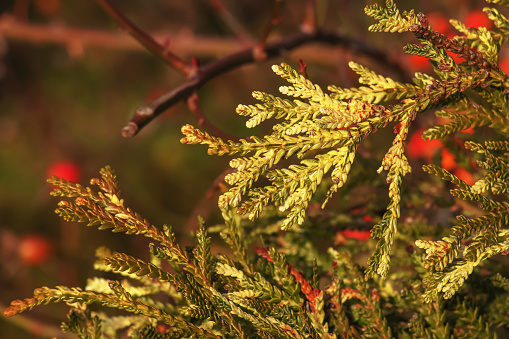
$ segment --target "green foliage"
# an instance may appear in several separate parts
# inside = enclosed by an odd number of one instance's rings
[[[496,337],[492,329],[509,327],[507,295],[509,290],[507,271],[494,256],[509,253],[509,205],[507,198],[509,187],[507,75],[497,66],[499,50],[508,37],[507,19],[494,9],[486,9],[498,29],[467,29],[459,22],[453,23],[464,35],[451,39],[433,30],[424,15],[400,11],[388,0],[385,7],[374,5],[366,7],[366,14],[378,21],[369,28],[374,32],[412,32],[422,45],[406,45],[405,52],[427,57],[434,67],[435,77],[417,73],[412,84],[399,83],[352,61],[349,65],[360,77],[361,88],[328,87],[328,93],[286,64],[273,66],[273,71],[290,84],[279,88],[284,98],[256,91],[253,96],[262,103],[237,106],[237,113],[250,118],[245,125],[251,128],[274,118],[271,134],[228,142],[188,125],[183,127],[183,143],[208,145],[208,154],[237,156],[229,162],[234,171],[224,178],[229,187],[218,200],[224,223],[206,229],[204,222],[194,236],[195,246],[182,250],[170,226],[156,227],[123,204],[114,172],[108,167],[101,170],[101,178],[90,181],[96,190],[53,177],[49,182],[58,187],[51,194],[63,198],[56,211],[62,218],[107,230],[151,238],[150,262],[103,248],[97,251],[96,269],[123,275],[123,281],[111,281],[101,278],[90,279],[86,289],[61,287],[37,289],[33,298],[14,301],[4,313],[11,316],[48,302],[65,302],[73,309],[63,329],[85,338],[114,337],[119,330],[127,327],[132,338],[456,338]],[[470,154],[476,161],[478,179],[472,184],[433,163],[423,169],[451,183],[451,196],[465,207],[450,230],[409,209],[412,189],[405,184],[411,167],[404,148],[414,119],[431,109],[450,122],[430,128],[423,135],[423,139],[454,138],[459,131],[472,127],[480,133],[464,143],[466,164],[472,169],[475,161],[467,161]],[[355,168],[359,147],[370,135],[390,126],[395,133],[376,173],[386,172],[387,204],[372,223],[371,238],[365,243],[343,238],[341,230],[360,226],[346,210],[327,211],[326,205],[338,190],[360,176]],[[219,232],[232,256],[213,253],[210,233]],[[132,313],[128,316],[106,314],[89,308],[92,303]],[[354,259],[359,253],[369,256],[365,269]],[[457,65],[448,52],[467,60]],[[324,213],[306,213],[320,205]],[[395,257],[396,265],[390,269],[390,255]],[[369,177],[369,166],[360,173]]]
[[[472,272],[474,268],[495,255],[509,250],[509,230],[504,228],[508,223],[509,219],[507,198],[501,201],[488,196],[490,192],[495,195],[507,197],[507,178],[509,178],[507,153],[501,156],[496,156],[493,152],[509,151],[509,144],[505,141],[487,142],[483,144],[472,142],[466,142],[465,146],[469,149],[483,155],[484,161],[477,161],[478,166],[485,169],[485,175],[473,185],[469,186],[452,174],[445,170],[432,165],[424,167],[426,171],[440,176],[454,183],[459,187],[451,190],[452,195],[461,199],[479,203],[481,209],[488,213],[477,217],[457,216],[458,222],[452,229],[452,234],[439,241],[433,241],[417,240],[416,246],[426,249],[425,267],[429,269],[431,274],[422,281],[427,289],[423,297],[427,302],[435,298],[439,292],[443,292],[445,298],[450,298],[462,285],[464,281]],[[468,240],[468,244],[463,243]]]
[[[245,125],[253,127],[270,118],[282,120],[273,126],[273,132],[263,138],[255,137],[234,142],[212,137],[188,125],[183,127],[183,143],[209,145],[209,154],[242,156],[231,161],[230,166],[238,171],[226,176],[225,181],[232,186],[219,200],[219,208],[233,207],[253,221],[270,202],[288,215],[281,225],[285,231],[295,224],[301,225],[305,219],[305,210],[325,175],[330,171],[331,182],[324,203],[346,182],[359,145],[366,137],[391,123],[397,123],[393,143],[383,159],[379,171],[388,171],[387,178],[390,202],[384,215],[372,230],[372,236],[378,240],[377,247],[368,262],[367,279],[376,273],[386,278],[389,268],[389,259],[400,213],[402,179],[412,170],[403,151],[409,128],[418,113],[434,108],[441,108],[438,114],[451,119],[451,123],[428,130],[423,137],[428,139],[442,137],[467,128],[488,125],[505,134],[507,127],[505,84],[507,79],[496,65],[499,46],[484,27],[474,31],[463,30],[467,35],[462,43],[430,29],[426,18],[421,14],[406,13],[402,16],[392,1],[387,1],[386,9],[375,5],[366,7],[366,13],[380,22],[370,27],[371,31],[399,32],[412,31],[425,47],[406,46],[410,53],[428,56],[436,65],[437,78],[415,78],[416,85],[406,85],[377,74],[365,67],[352,62],[349,67],[360,75],[359,83],[370,86],[356,89],[343,89],[337,86],[330,86],[331,95],[324,93],[321,88],[285,64],[273,67],[274,72],[291,84],[280,88],[280,93],[297,99],[290,100],[259,92],[252,93],[263,104],[238,106],[237,113],[251,117]],[[282,169],[273,168],[283,159],[288,159],[294,155],[301,161]],[[446,52],[452,52],[467,59],[469,63],[457,65]],[[252,187],[263,175],[272,185],[260,187]],[[390,105],[393,99],[400,99],[397,103]],[[314,150],[324,150],[317,154]]]

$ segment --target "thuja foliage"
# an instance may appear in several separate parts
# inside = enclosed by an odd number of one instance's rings
[[[228,188],[218,200],[224,223],[208,227],[202,226],[193,236],[196,245],[182,249],[169,226],[158,228],[124,205],[113,170],[108,167],[101,170],[101,178],[91,180],[94,189],[54,177],[48,181],[57,187],[51,194],[63,198],[56,211],[64,219],[132,235],[143,235],[151,240],[149,261],[102,248],[97,251],[97,270],[118,273],[123,280],[90,279],[85,289],[62,287],[37,289],[32,298],[14,301],[4,314],[11,316],[48,302],[64,302],[72,308],[62,329],[84,338],[115,337],[124,328],[132,338],[491,338],[509,327],[509,282],[501,255],[509,252],[508,222],[509,158],[508,77],[498,66],[498,54],[509,35],[509,20],[495,8],[484,9],[496,26],[494,30],[466,28],[460,21],[450,21],[462,34],[452,39],[432,29],[425,15],[399,11],[391,0],[383,7],[376,5],[366,7],[365,13],[377,21],[369,31],[412,33],[421,43],[406,45],[405,52],[426,57],[434,67],[435,76],[416,73],[411,84],[399,83],[352,61],[349,65],[359,76],[359,88],[328,87],[328,93],[286,64],[273,66],[274,72],[290,84],[279,88],[284,98],[261,92],[252,93],[261,104],[237,106],[237,114],[249,117],[247,127],[254,127],[269,119],[275,120],[270,134],[237,141],[224,141],[188,125],[182,128],[184,144],[208,144],[208,154],[236,156],[229,164],[235,171],[225,177]],[[449,183],[441,186],[431,174],[425,179],[438,187],[449,187],[452,197],[465,208],[451,227],[441,227],[410,208],[418,203],[405,203],[406,177],[412,170],[404,150],[411,125],[420,114],[432,112],[449,122],[430,128],[422,136],[425,140],[450,138],[470,127],[477,132],[463,145],[463,162],[479,178],[471,185],[438,165],[428,164],[423,169]],[[360,221],[345,210],[329,211],[324,205],[353,181],[359,182],[370,168],[358,151],[365,139],[385,127],[394,130],[394,137],[375,176],[385,171],[387,203],[375,218],[370,241],[360,242],[342,237],[340,230],[359,227],[371,217]],[[219,233],[232,255],[211,253],[212,233]],[[365,267],[354,258],[365,252],[371,253]],[[93,303],[123,311],[115,314],[94,308]],[[380,208],[372,203],[364,201],[363,212],[370,213]],[[318,199],[324,210],[313,214]],[[465,59],[457,64],[451,55]],[[507,6],[508,1],[489,1]],[[356,161],[365,163],[356,170]],[[322,252],[323,243],[330,247]]]

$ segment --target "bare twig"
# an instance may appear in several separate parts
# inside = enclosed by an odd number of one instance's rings
[[[114,7],[110,3],[108,0],[96,0],[109,14],[116,22],[147,49],[156,55],[160,57],[177,70],[187,75],[189,71],[189,65],[170,51],[167,46],[160,44],[149,35],[138,27]]]
[[[70,27],[60,24],[36,24],[20,20],[11,15],[4,14],[0,16],[0,36],[7,39],[36,44],[60,44],[65,45],[80,44],[83,48],[96,47],[111,49],[131,50],[147,52],[148,50],[130,36],[120,32],[114,32],[82,28]],[[239,43],[237,39],[197,36],[187,33],[175,34],[158,32],[149,34],[157,41],[162,42],[166,40],[170,40],[174,49],[179,51],[182,55],[193,55],[209,57],[234,53],[238,50]],[[307,56],[307,59],[311,58],[316,61],[317,57]]]
[[[223,21],[238,38],[242,41],[248,42],[252,42],[253,38],[249,32],[244,27],[231,13],[225,6],[221,0],[208,0],[214,10],[216,11]]]
[[[208,130],[215,136],[219,137],[225,140],[231,140],[235,141],[239,139],[239,138],[229,135],[224,132],[211,123],[205,116],[203,112],[199,107],[199,101],[197,93],[193,93],[187,100],[187,104],[189,108],[193,113],[197,121],[199,126]]]
[[[244,64],[254,62],[258,60],[253,49],[245,49],[238,52],[216,60],[206,65],[199,68],[194,76],[176,88],[163,95],[148,105],[138,109],[131,120],[122,130],[123,137],[132,137],[137,134],[139,130],[163,112],[178,102],[187,98],[199,89],[211,79],[219,75]],[[318,29],[312,33],[301,32],[295,35],[266,45],[264,52],[267,58],[277,56],[304,44],[314,42],[320,42],[332,45],[336,45],[356,53],[365,55],[390,68],[403,76],[407,74],[397,62],[390,60],[388,56],[379,50],[372,47],[361,42],[336,32],[329,32]]]
[[[316,7],[317,5],[316,0],[308,0],[306,6],[306,8],[304,12],[305,17],[304,15],[303,21],[301,25],[301,30],[305,32],[313,32],[317,27],[317,11]]]
[[[149,52],[130,36],[120,32],[114,32],[82,28],[70,27],[60,24],[36,24],[19,20],[12,16],[4,14],[0,18],[0,36],[6,39],[35,44],[55,44],[67,46],[76,44],[81,45],[84,49],[91,48],[118,49],[123,50]],[[170,39],[174,50],[178,50],[180,54],[188,56],[214,57],[236,53],[239,49],[239,41],[234,38],[227,38],[198,36],[184,32],[177,34],[162,32],[153,32],[149,34],[157,41],[162,42]],[[326,46],[315,46],[299,49],[299,56],[308,61],[326,64],[336,64],[338,59],[330,52],[330,48]]]
[[[284,0],[274,0],[273,13],[272,11],[271,17],[260,38],[258,48],[261,52],[264,50],[269,36],[274,27],[278,25],[281,21],[281,15],[280,13],[282,5]]]
[[[239,41],[234,39],[205,38],[192,35],[181,35],[159,34],[157,39],[162,41],[171,36],[172,44],[181,54],[209,56],[224,55],[229,55],[216,60],[202,67],[197,67],[192,64],[182,64],[185,69],[187,78],[181,85],[160,97],[145,107],[138,109],[131,120],[121,133],[126,137],[132,137],[144,126],[164,111],[179,101],[185,100],[211,79],[225,72],[244,64],[258,61],[260,56],[256,52],[256,48],[248,48],[238,51]],[[77,44],[84,48],[90,46],[99,46],[107,48],[140,49],[139,45],[126,35],[95,30],[71,28],[60,25],[35,25],[17,20],[11,16],[3,15],[0,19],[0,34],[5,38],[38,43],[55,43],[69,46]],[[395,72],[403,78],[409,77],[397,62],[390,60],[386,54],[361,42],[334,32],[328,32],[321,30],[313,32],[303,32],[267,44],[263,53],[265,58],[273,57],[284,54],[298,47],[314,42],[321,42],[331,46],[340,46],[346,50],[367,56]],[[299,57],[308,61],[333,64],[337,63],[338,54],[325,46],[313,44],[305,48],[299,48]],[[130,26],[121,15],[125,27],[129,27],[133,35],[137,34],[143,37],[138,39],[145,45],[150,44],[160,52],[163,45],[149,35],[140,30],[135,26]]]

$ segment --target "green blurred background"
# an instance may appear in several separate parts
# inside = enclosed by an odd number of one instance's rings
[[[196,215],[200,214],[213,223],[217,194],[205,195],[216,179],[228,166],[228,157],[207,157],[205,147],[181,145],[180,127],[185,123],[198,124],[184,102],[174,106],[131,139],[122,138],[120,132],[136,109],[186,80],[159,59],[140,48],[120,31],[112,20],[95,1],[27,0],[5,1],[1,1],[0,33],[0,255],[0,304],[2,309],[14,299],[30,297],[35,287],[57,285],[84,286],[86,278],[95,275],[92,265],[95,249],[102,245],[146,258],[146,240],[64,222],[53,213],[58,199],[48,196],[51,188],[46,182],[50,165],[63,161],[72,162],[80,171],[80,183],[85,185],[106,164],[116,170],[126,204],[156,225],[173,224],[186,243],[187,230],[197,228]],[[212,80],[198,92],[201,108],[212,123],[230,135],[244,137],[263,132],[266,127],[249,131],[244,125],[246,119],[234,113],[238,103],[254,103],[250,92],[257,90],[275,93],[283,81],[272,73],[270,65],[284,61],[298,68],[297,57],[307,62],[309,78],[320,85],[337,84],[346,87],[356,86],[356,76],[345,66],[349,60],[357,61],[399,81],[408,74],[397,74],[376,60],[339,48],[312,44],[288,53],[281,57],[241,67]],[[125,15],[146,31],[168,37],[171,50],[188,62],[195,55],[202,64],[250,45],[235,34],[217,9],[217,1],[196,0],[188,1],[166,0],[140,1],[129,0],[113,2]],[[324,26],[383,50],[392,58],[409,67],[402,50],[405,41],[414,41],[408,35],[368,34],[367,28],[371,22],[365,17],[363,8],[374,1],[317,0],[319,22]],[[48,337],[51,330],[56,329],[68,310],[64,305],[44,306],[8,320],[0,318],[0,338]],[[223,4],[255,40],[262,34],[271,16],[274,0],[243,1],[223,0]],[[403,1],[399,6],[403,9],[440,12],[447,17],[462,19],[470,11],[480,9],[481,1]],[[273,31],[270,40],[299,31],[308,0],[285,1],[281,14],[282,21]],[[29,265],[20,258],[19,243],[31,233],[49,238],[52,255],[40,265]],[[38,36],[26,27],[43,32],[64,32],[62,42],[50,42],[49,34]],[[71,33],[94,32],[97,41],[85,42]],[[181,44],[173,49],[172,36],[180,42],[191,41],[191,45]],[[215,42],[206,48],[199,38]],[[106,43],[100,37],[109,37]]]

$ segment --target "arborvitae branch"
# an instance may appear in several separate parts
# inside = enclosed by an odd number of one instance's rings
[[[484,145],[468,141],[464,146],[485,156],[486,161],[479,161],[480,165],[488,171],[483,179],[479,180],[471,187],[446,171],[432,166],[424,168],[460,186],[458,189],[451,190],[452,194],[464,200],[478,201],[482,209],[488,212],[488,214],[475,218],[458,215],[458,223],[453,229],[453,234],[440,241],[431,241],[417,240],[416,245],[426,250],[425,267],[430,268],[430,275],[423,280],[426,287],[425,300],[429,301],[435,297],[442,291],[447,299],[455,294],[464,281],[481,262],[497,254],[507,250],[509,245],[507,223],[509,216],[509,206],[506,201],[498,202],[486,195],[490,191],[498,193],[504,191],[498,183],[501,177],[508,178],[509,168],[506,156],[497,157],[492,152],[500,149],[504,150],[507,146],[505,142],[486,142]],[[463,240],[469,240],[468,245],[463,245]]]
[[[90,304],[98,304],[144,315],[186,331],[189,335],[194,334],[209,338],[218,338],[215,335],[186,323],[177,317],[171,316],[157,309],[151,307],[131,298],[129,294],[125,291],[118,282],[112,282],[109,284],[114,294],[107,294],[95,293],[88,291],[83,291],[78,288],[74,288],[58,287],[54,289],[50,289],[46,287],[39,288],[34,291],[34,297],[12,302],[11,306],[3,314],[10,316],[20,313],[26,310],[42,304],[47,304],[50,302],[65,302],[69,304],[79,303]]]
[[[509,284],[504,267],[490,257],[509,254],[509,163],[507,77],[497,64],[499,49],[509,37],[507,19],[495,11],[488,11],[499,30],[469,29],[457,23],[464,36],[452,39],[432,29],[424,15],[400,11],[388,0],[385,7],[368,5],[366,13],[377,20],[371,31],[414,33],[423,45],[407,45],[406,52],[429,58],[437,76],[416,73],[413,85],[396,82],[355,63],[349,63],[365,87],[346,89],[330,85],[328,94],[300,73],[286,64],[275,65],[272,70],[290,84],[279,88],[285,99],[261,92],[252,93],[259,104],[238,106],[236,113],[248,117],[247,126],[252,128],[270,119],[276,119],[271,134],[232,141],[212,136],[189,125],[183,126],[183,143],[207,145],[209,154],[237,156],[229,162],[234,171],[224,177],[230,188],[218,199],[224,222],[206,231],[204,221],[200,219],[200,229],[194,235],[195,246],[182,249],[170,227],[159,229],[123,204],[114,172],[108,167],[101,170],[101,178],[91,180],[94,189],[53,177],[48,181],[58,187],[51,194],[64,198],[56,212],[65,219],[119,232],[152,238],[150,263],[127,254],[98,249],[97,270],[118,273],[127,279],[121,283],[100,278],[88,279],[86,291],[61,287],[37,289],[33,298],[14,301],[4,314],[11,316],[45,303],[63,301],[78,308],[63,328],[81,336],[113,335],[124,323],[133,338],[229,338],[407,338],[494,337],[493,328],[509,326],[507,295]],[[475,180],[467,180],[454,170],[449,171],[430,163],[423,170],[450,182],[452,199],[463,200],[452,209],[439,207],[458,214],[452,228],[433,225],[421,210],[420,197],[407,200],[406,190],[415,193],[416,189],[404,185],[411,168],[405,153],[407,137],[415,119],[429,109],[437,109],[437,115],[451,120],[424,132],[423,139],[448,138],[443,143],[474,154],[474,159],[461,158],[461,163],[476,168]],[[387,171],[388,204],[384,211],[363,199],[361,205],[370,218],[358,221],[350,206],[337,205],[335,210],[317,213],[314,197],[319,196],[324,208],[335,192],[357,178],[354,161],[367,162],[357,155],[367,137],[390,125],[395,134],[377,172]],[[87,306],[94,303],[134,313],[131,317],[117,318],[89,311]],[[214,254],[210,232],[219,231],[234,256]],[[357,235],[348,237],[344,230],[375,222],[370,234],[377,243]],[[483,131],[462,145],[456,131],[483,126]],[[372,251],[365,269],[354,262],[354,257]],[[202,73],[189,88],[209,80]],[[390,255],[397,257],[398,265],[389,271]],[[457,65],[448,52],[467,59]],[[491,130],[495,132],[492,141],[480,140]],[[242,60],[233,59],[222,65],[223,70]],[[320,246],[334,244],[325,256]],[[169,303],[157,298],[158,294],[170,299]],[[415,244],[422,252],[408,243],[418,237]],[[318,244],[315,235],[326,235]],[[416,211],[404,211],[414,203]],[[262,176],[269,183],[258,185]],[[433,182],[433,195],[440,187]],[[152,117],[143,117],[139,122],[148,122]],[[488,278],[487,273],[504,273]],[[250,248],[252,243],[261,243],[260,247]],[[313,214],[305,215],[309,206]]]
[[[113,232],[121,232],[129,234],[140,234],[158,241],[163,245],[168,247],[173,253],[178,262],[187,262],[187,256],[176,243],[173,232],[166,226],[162,231],[151,225],[138,214],[125,207],[123,199],[118,198],[120,193],[117,189],[114,172],[108,166],[101,170],[102,179],[92,179],[91,184],[96,185],[107,193],[95,192],[88,188],[84,188],[80,185],[61,179],[54,177],[48,180],[48,182],[58,187],[51,192],[52,195],[71,198],[75,198],[74,202],[64,201],[60,201],[56,213],[67,221],[73,221],[86,222],[88,226],[98,226],[102,230],[111,228]]]
[[[138,276],[146,276],[150,278],[156,279],[160,281],[164,281],[173,282],[174,280],[172,276],[168,273],[152,264],[146,263],[141,260],[135,258],[122,253],[117,253],[112,257],[104,258],[104,262],[111,267],[114,272],[121,272],[126,271],[130,274],[134,274]]]

